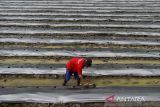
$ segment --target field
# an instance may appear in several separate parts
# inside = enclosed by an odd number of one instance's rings
[[[146,107],[160,107],[160,90],[159,92],[160,84],[160,0],[57,0],[0,0],[0,106],[5,107],[122,107],[137,107],[141,106]],[[65,71],[66,70],[65,65],[70,58],[77,57],[92,58],[93,62],[93,66],[90,68],[85,68],[83,72],[84,76],[84,81],[90,83],[95,83],[98,88],[74,90],[62,87]],[[144,97],[145,101],[116,101],[113,103],[108,102],[106,98],[111,95],[115,95],[115,98],[124,97],[135,97],[140,96]],[[76,81],[73,78],[67,85],[74,85]]]

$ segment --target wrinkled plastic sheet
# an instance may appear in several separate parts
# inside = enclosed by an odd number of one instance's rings
[[[94,76],[99,76],[116,75],[114,76],[119,75],[124,75],[145,76],[156,76],[160,75],[160,69],[108,69],[110,70],[106,69],[94,69],[90,68],[88,69],[84,69],[83,73],[85,74],[83,75]],[[62,75],[60,74],[65,74],[66,70],[66,68],[62,68],[50,69],[46,69],[30,68],[0,68],[0,74],[58,74]]]
[[[146,101],[160,101],[160,87],[105,87],[100,87],[93,89],[76,89],[76,90],[63,87],[55,88],[44,87],[40,88],[35,88],[32,87],[28,88],[1,88],[0,91],[0,102],[27,102],[54,103],[58,103],[77,102],[104,102],[107,100],[104,100],[110,96],[114,95],[115,99],[119,97],[144,97],[142,98]]]

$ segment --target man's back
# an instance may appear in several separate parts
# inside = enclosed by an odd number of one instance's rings
[[[80,57],[77,57],[70,59],[68,63],[66,64],[66,68],[72,72],[77,72],[81,74],[82,70],[84,67],[85,59]]]

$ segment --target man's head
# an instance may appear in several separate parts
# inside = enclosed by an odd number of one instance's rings
[[[85,61],[85,67],[91,67],[92,65],[92,59],[88,58],[86,58]]]

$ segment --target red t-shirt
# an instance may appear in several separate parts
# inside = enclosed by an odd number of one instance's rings
[[[68,63],[66,64],[66,68],[71,72],[76,72],[79,74],[77,75],[82,75],[82,69],[84,68],[85,60],[84,58],[76,57],[71,59],[70,59]]]

